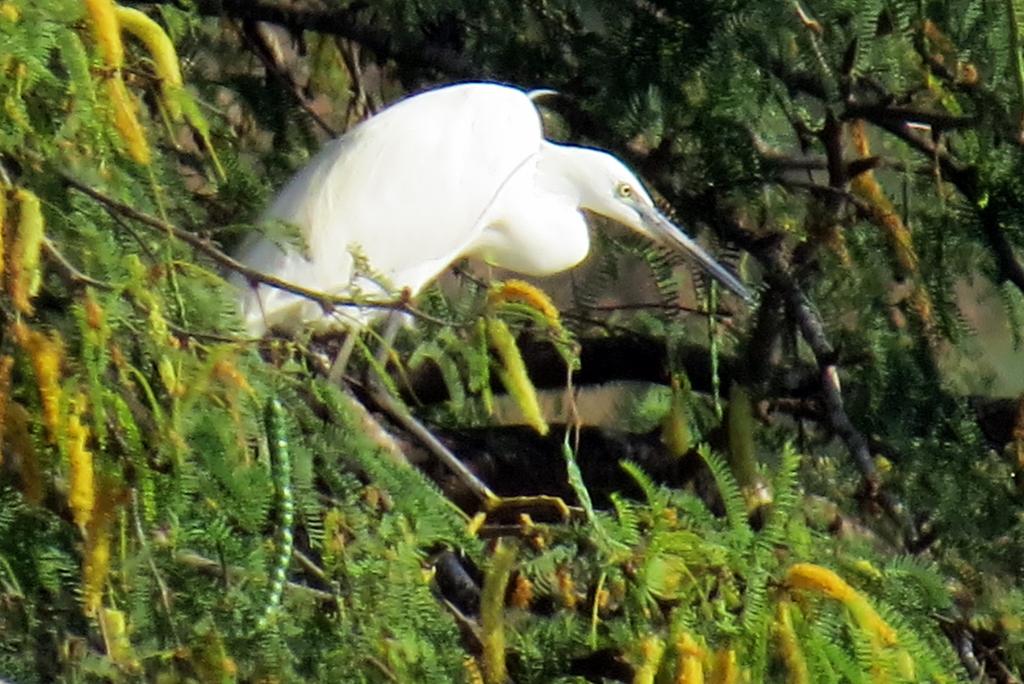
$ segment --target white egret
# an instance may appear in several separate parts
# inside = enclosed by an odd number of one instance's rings
[[[742,283],[660,213],[636,176],[612,155],[595,149],[552,143],[544,139],[539,113],[527,92],[495,83],[469,83],[438,88],[400,101],[325,146],[284,188],[264,215],[264,220],[279,220],[299,227],[306,249],[255,235],[243,243],[236,256],[246,266],[304,287],[334,295],[378,297],[408,288],[414,295],[460,256],[479,256],[491,264],[529,275],[549,275],[574,267],[588,255],[590,240],[582,209],[605,216],[655,240],[681,249],[738,296],[750,298]],[[244,320],[251,334],[261,335],[270,327],[296,328],[306,325],[323,328],[367,321],[374,311],[352,307],[327,316],[318,303],[267,285],[254,286],[236,275]]]

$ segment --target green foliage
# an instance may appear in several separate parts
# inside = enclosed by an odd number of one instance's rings
[[[144,167],[128,158],[84,3],[0,1],[0,189],[8,206],[18,187],[40,197],[48,243],[34,315],[0,295],[3,420],[0,491],[0,679],[21,683],[59,681],[469,681],[502,659],[516,682],[564,681],[602,667],[674,682],[692,665],[722,682],[731,657],[750,681],[786,681],[796,671],[780,637],[785,612],[811,681],[953,681],[967,678],[943,630],[998,641],[989,658],[1010,670],[1024,668],[1020,469],[1020,434],[1003,451],[980,426],[973,399],[954,392],[971,372],[949,373],[947,352],[980,344],[958,291],[966,282],[993,283],[1019,347],[1021,295],[1008,264],[1024,246],[1021,49],[1007,16],[1020,2],[842,0],[779,4],[763,0],[506,2],[454,0],[323,3],[382,31],[393,62],[375,64],[373,31],[346,37],[308,30],[296,47],[282,36],[284,63],[304,77],[290,84],[261,62],[236,22],[201,16],[207,3],[143,6],[173,38],[185,70],[188,125],[164,119],[150,56],[130,41],[123,75],[154,159]],[[408,389],[417,373],[436,367],[448,401],[416,408],[436,429],[490,426],[499,371],[482,316],[499,314],[519,343],[550,342],[568,373],[579,368],[581,339],[641,336],[663,346],[673,388],[650,382],[618,406],[622,424],[656,446],[667,416],[688,420],[679,452],[659,463],[622,460],[619,487],[592,483],[574,426],[551,421],[559,447],[546,473],[576,506],[572,520],[485,527],[485,533],[519,536],[515,558],[470,533],[467,517],[426,474],[406,464],[350,394],[319,379],[311,340],[254,342],[243,338],[231,291],[211,255],[131,217],[132,209],[230,246],[248,234],[271,193],[323,142],[310,108],[342,130],[375,106],[438,77],[475,75],[561,90],[569,102],[554,102],[574,140],[617,147],[687,228],[722,227],[725,218],[801,259],[788,274],[813,298],[837,357],[815,360],[793,337],[792,303],[777,308],[781,343],[751,338],[768,327],[722,307],[674,253],[635,236],[596,232],[592,261],[576,274],[560,320],[517,300],[495,308],[486,283],[468,275],[422,294],[416,305],[426,317],[400,335],[393,389]],[[723,425],[713,400],[684,381],[683,346],[707,345],[715,371],[693,383],[713,392],[720,374],[742,375],[738,352],[771,346],[756,362],[821,379],[817,363],[840,364],[845,409],[878,458],[881,486],[927,520],[939,542],[913,556],[858,492],[862,482],[805,380],[752,388],[732,423]],[[858,157],[844,125],[866,120],[877,182],[906,229],[903,253],[871,199],[828,171],[837,147],[846,167]],[[441,590],[435,558],[449,550],[483,572],[485,605],[455,608]],[[2,218],[7,293],[20,226],[10,205]],[[844,585],[801,586],[791,574],[802,563],[836,574]],[[447,72],[439,54],[471,66],[473,74]],[[929,297],[930,315],[904,293],[917,287]],[[767,494],[755,511],[747,491],[755,479]],[[294,226],[257,228],[294,241]],[[286,410],[265,420],[261,409],[272,399]],[[842,246],[821,239],[821,225],[836,229]],[[627,277],[646,296],[623,297]],[[68,182],[99,190],[106,203]],[[906,120],[931,130],[907,134]]]

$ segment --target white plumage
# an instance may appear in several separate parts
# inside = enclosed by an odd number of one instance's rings
[[[283,189],[262,217],[297,225],[306,244],[304,250],[256,235],[243,242],[235,257],[252,268],[313,290],[344,296],[388,297],[406,287],[415,293],[461,256],[480,256],[495,265],[531,275],[553,274],[578,264],[589,251],[589,231],[581,208],[606,216],[653,238],[670,242],[693,254],[708,271],[741,296],[747,296],[744,286],[659,214],[638,180],[621,162],[603,151],[545,142],[538,112],[525,91],[499,84],[475,83],[443,87],[402,100],[325,146]],[[327,318],[317,303],[265,285],[255,287],[235,275],[244,320],[251,334],[262,334],[270,327],[351,325],[365,321],[375,310],[347,308]],[[353,255],[364,257],[374,275],[356,272]]]

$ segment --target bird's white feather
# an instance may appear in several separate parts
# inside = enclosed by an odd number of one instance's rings
[[[307,249],[283,246],[259,236],[244,243],[237,256],[246,265],[308,288],[338,294],[381,294],[382,288],[371,279],[355,277],[352,253],[361,254],[392,290],[419,290],[472,244],[482,229],[481,220],[508,178],[541,148],[542,130],[538,113],[524,92],[503,85],[478,83],[446,87],[403,100],[328,144],[285,186],[263,217],[297,225]],[[241,307],[251,333],[260,335],[268,326],[326,322],[317,304],[266,286],[254,288],[238,281],[246,290]],[[342,313],[358,321],[365,319],[369,312],[349,310]]]
[[[505,85],[477,83],[445,87],[402,100],[324,147],[282,190],[263,217],[296,225],[305,241],[305,250],[256,235],[242,245],[236,257],[250,267],[312,290],[335,295],[377,297],[408,288],[414,294],[462,255],[476,255],[502,267],[533,275],[546,275],[573,267],[589,253],[589,232],[581,209],[595,212],[697,257],[699,264],[741,297],[750,297],[741,283],[659,213],[638,179],[619,160],[604,151],[543,141],[540,117],[528,93]],[[268,327],[331,326],[363,323],[377,311],[347,306],[327,317],[317,303],[264,285],[254,287],[237,276],[243,315],[251,333],[261,335]]]

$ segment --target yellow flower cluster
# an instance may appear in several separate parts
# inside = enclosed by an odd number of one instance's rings
[[[218,175],[224,179],[225,174],[210,142],[208,124],[184,88],[179,61],[173,43],[161,26],[141,11],[117,5],[111,0],[85,0],[90,28],[107,70],[105,85],[113,112],[114,124],[130,157],[139,164],[148,165],[152,159],[144,128],[139,120],[137,103],[126,87],[122,73],[125,53],[121,33],[122,29],[141,42],[148,52],[159,84],[162,105],[172,121],[180,121],[184,118],[198,132],[209,152]]]
[[[5,275],[5,285],[15,307],[21,313],[28,315],[33,313],[32,301],[41,286],[40,256],[44,238],[44,223],[39,198],[33,193],[23,188],[13,188],[9,190],[0,190],[0,275]]]
[[[53,444],[58,444],[61,433],[60,408],[61,395],[60,376],[63,357],[63,345],[61,339],[55,334],[51,336],[30,328],[23,322],[19,320],[12,325],[13,337],[29,358],[34,372],[42,406],[42,415],[49,441]]]

